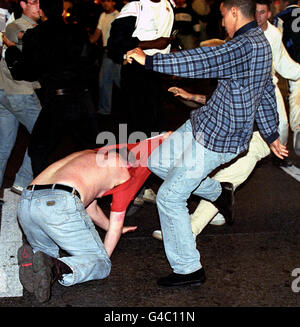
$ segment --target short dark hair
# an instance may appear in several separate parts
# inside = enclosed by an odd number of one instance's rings
[[[39,0],[40,5],[40,9],[43,10],[44,14],[49,18],[49,17],[53,17],[62,16],[63,10],[63,0]]]
[[[249,18],[253,18],[255,17],[256,7],[256,1],[254,0],[224,0],[223,3],[224,7],[228,8],[229,9],[233,7],[235,7],[239,8],[241,12],[245,17]]]
[[[272,7],[272,0],[256,0],[256,4],[267,5],[267,6],[270,11]]]

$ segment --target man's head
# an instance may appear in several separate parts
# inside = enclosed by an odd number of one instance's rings
[[[264,30],[266,30],[268,25],[267,24],[268,21],[272,15],[272,12],[271,7],[272,3],[271,0],[257,0],[256,3],[256,19],[259,26]]]
[[[112,13],[115,9],[116,2],[112,0],[102,0],[101,3],[103,8],[106,13]]]
[[[38,21],[40,18],[39,4],[39,0],[21,0],[20,3],[20,5],[22,9],[23,14],[25,15],[34,21]]]
[[[284,10],[287,6],[292,5],[296,5],[298,4],[298,0],[279,0],[278,8],[280,11]]]
[[[229,36],[229,37],[233,37],[234,33],[240,28],[247,23],[255,19],[255,8],[256,4],[255,0],[224,0],[221,4],[220,9],[223,17],[222,24],[225,28]]]
[[[63,0],[39,0],[40,4],[41,16],[46,16],[47,18],[54,17],[61,17],[63,13],[64,8],[63,5]]]

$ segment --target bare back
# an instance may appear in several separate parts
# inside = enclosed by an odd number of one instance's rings
[[[130,178],[128,170],[124,164],[118,165],[115,157],[109,159],[102,154],[98,153],[93,150],[84,150],[86,151],[76,152],[52,164],[33,180],[30,184],[38,184],[42,185],[47,184],[63,184],[73,187],[78,190],[81,196],[81,199],[85,206],[89,205],[93,200],[102,196],[106,192],[115,186],[124,182]],[[121,160],[119,157],[117,160]]]

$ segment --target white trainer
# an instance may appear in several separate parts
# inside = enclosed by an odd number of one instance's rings
[[[153,237],[157,239],[162,241],[162,234],[161,230],[155,230],[152,234]]]
[[[156,195],[154,191],[150,188],[149,189],[145,189],[142,199],[146,202],[149,203],[156,204]]]
[[[214,225],[220,226],[225,224],[226,220],[225,222],[225,219],[222,214],[218,213],[217,213],[215,217],[211,220],[209,224]]]
[[[163,240],[162,234],[161,230],[155,230],[152,234],[153,237],[159,240]],[[196,240],[196,236],[193,232],[193,236],[194,240]]]

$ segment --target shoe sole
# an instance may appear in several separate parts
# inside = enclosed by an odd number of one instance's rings
[[[22,245],[18,250],[17,254],[19,269],[19,278],[22,285],[28,292],[33,293],[34,291],[34,281],[33,262],[33,258],[34,256],[32,248],[28,245]]]
[[[51,291],[51,283],[52,277],[51,269],[53,265],[49,257],[44,253],[39,251],[34,254],[33,260],[34,282],[34,293],[37,300],[41,303],[48,301],[50,299]]]
[[[174,284],[160,284],[158,281],[157,284],[158,286],[165,287],[172,287],[189,286],[200,286],[204,284],[205,283],[205,279],[204,281],[185,282],[178,283]]]

